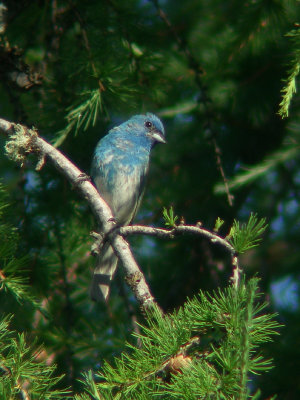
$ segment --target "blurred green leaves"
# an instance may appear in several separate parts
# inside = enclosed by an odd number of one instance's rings
[[[103,110],[102,97],[102,93],[100,89],[96,89],[86,93],[83,95],[88,98],[76,107],[70,107],[66,116],[67,124],[65,128],[56,134],[56,138],[53,144],[55,147],[59,147],[63,142],[71,131],[74,130],[74,135],[77,135],[78,131],[82,128],[83,131],[85,131],[92,126],[93,128],[96,124],[99,113]]]

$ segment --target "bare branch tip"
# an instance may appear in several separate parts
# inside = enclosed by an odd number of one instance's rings
[[[179,224],[181,226],[185,225],[185,221],[183,216],[181,216]]]

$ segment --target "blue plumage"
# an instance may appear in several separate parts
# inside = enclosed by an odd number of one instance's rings
[[[136,115],[121,125],[110,130],[108,134],[100,140],[96,147],[92,163],[91,175],[99,193],[110,207],[116,220],[119,225],[126,225],[130,224],[134,217],[140,204],[144,192],[145,180],[149,166],[149,159],[151,150],[156,142],[166,143],[164,136],[164,128],[161,122],[155,115],[148,113],[145,115]],[[91,297],[95,300],[107,299],[109,292],[109,285],[115,271],[117,264],[117,259],[110,245],[106,242],[97,260],[97,264],[94,273],[91,291]]]

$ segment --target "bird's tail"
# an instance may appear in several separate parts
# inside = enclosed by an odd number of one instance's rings
[[[97,257],[97,262],[92,281],[91,290],[90,292],[92,300],[99,301],[107,300],[109,295],[110,283],[116,270],[118,258],[114,253],[113,248],[107,242],[101,250],[101,253]]]

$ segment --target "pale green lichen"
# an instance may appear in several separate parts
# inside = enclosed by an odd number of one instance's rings
[[[35,131],[31,129],[25,129],[22,125],[16,124],[14,126],[14,132],[9,135],[9,139],[6,143],[5,147],[5,151],[8,158],[18,163],[22,166],[24,163],[27,154],[33,151],[33,139],[38,135]]]

